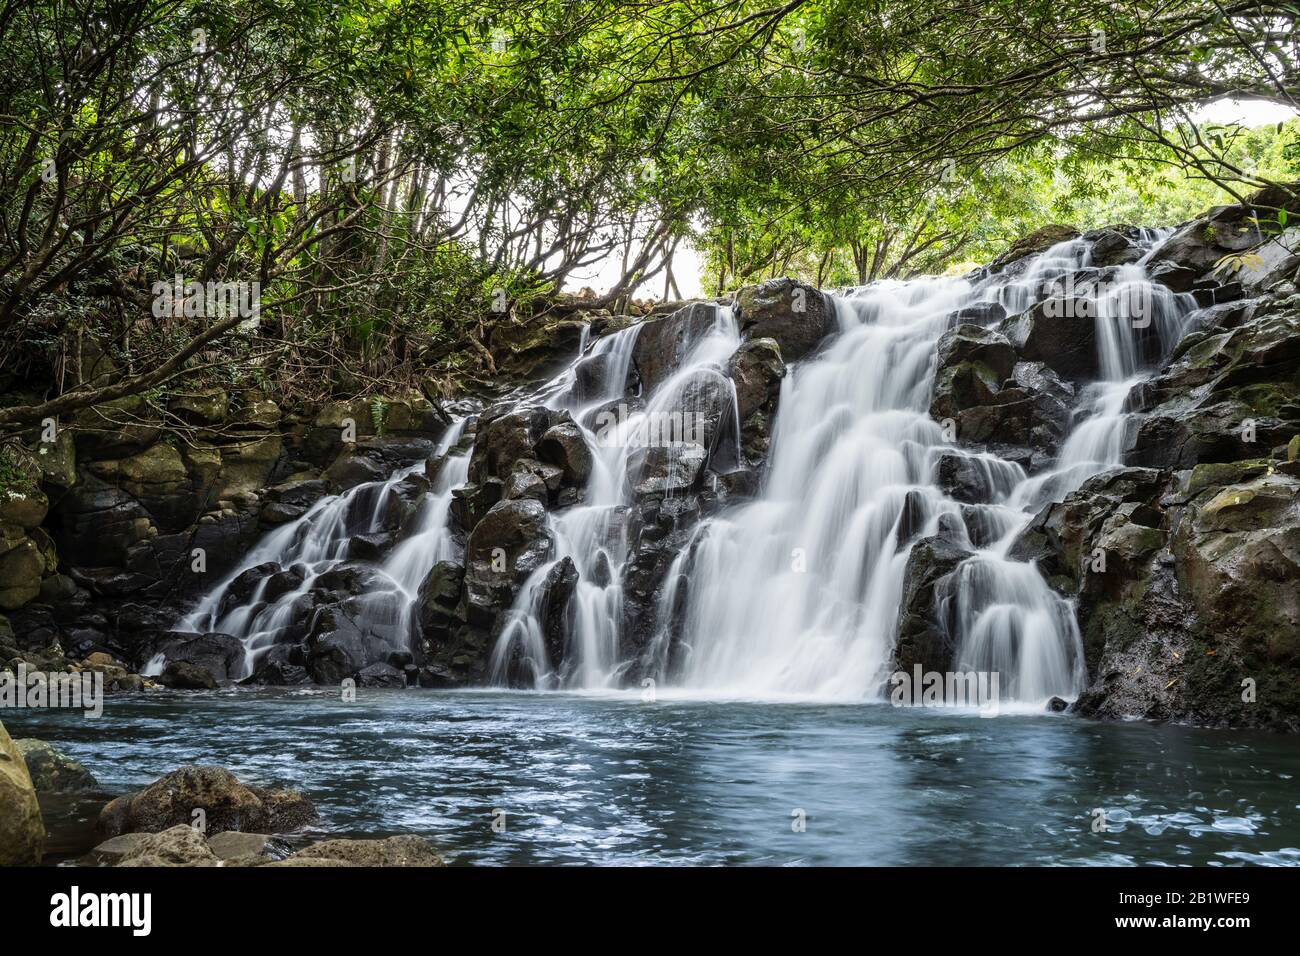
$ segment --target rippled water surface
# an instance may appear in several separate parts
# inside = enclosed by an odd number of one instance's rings
[[[135,789],[184,764],[211,763],[227,767],[247,783],[297,786],[316,800],[329,829],[356,834],[418,833],[430,837],[456,863],[879,865],[1150,864],[1300,864],[1300,744],[1288,737],[1137,724],[1099,724],[1068,717],[1004,715],[993,719],[939,710],[898,710],[887,706],[675,699],[646,703],[638,696],[362,690],[358,702],[342,702],[336,692],[237,691],[112,698],[98,721],[67,712],[5,712],[11,735],[44,737],[84,763],[112,793]],[[1093,832],[1097,809],[1105,810],[1105,832]],[[505,811],[504,833],[491,828],[497,811]]]

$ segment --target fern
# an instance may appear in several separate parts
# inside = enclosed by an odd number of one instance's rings
[[[377,397],[371,400],[370,407],[371,417],[376,435],[382,437],[385,416],[388,405],[382,398]]]

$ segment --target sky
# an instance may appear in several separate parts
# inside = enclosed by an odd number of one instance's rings
[[[1224,99],[1204,107],[1193,114],[1196,121],[1226,124],[1234,122],[1247,127],[1255,127],[1291,119],[1298,115],[1296,111],[1277,104],[1255,101],[1241,101]],[[697,251],[684,240],[676,254],[673,264],[675,276],[682,295],[687,298],[701,297],[704,293],[700,283],[703,264]],[[574,292],[588,285],[597,292],[607,291],[619,278],[621,263],[619,256],[613,254],[598,265],[569,278],[566,288]],[[657,299],[663,298],[663,281],[660,275],[636,292],[638,298]]]

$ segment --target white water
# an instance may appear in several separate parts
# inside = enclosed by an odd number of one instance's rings
[[[301,517],[273,531],[248,553],[240,567],[210,591],[177,627],[181,630],[225,633],[241,638],[245,651],[243,666],[236,679],[252,676],[260,659],[288,629],[301,624],[310,607],[308,596],[320,576],[345,561],[352,537],[382,530],[389,496],[403,479],[425,467],[423,463],[401,469],[385,481],[361,484],[340,495],[323,497]],[[452,490],[464,483],[468,468],[469,453],[448,456],[419,508],[413,533],[394,548],[379,568],[379,587],[357,598],[351,610],[372,632],[386,637],[394,650],[408,650],[418,588],[437,561],[460,557],[447,523]],[[271,561],[285,569],[296,568],[304,575],[300,585],[268,599],[272,577],[263,577],[246,602],[222,610],[230,584],[246,570]],[[440,441],[434,457],[444,456],[463,434],[465,419],[454,422]]]
[[[593,450],[593,469],[580,504],[547,513],[554,555],[523,584],[488,661],[491,682],[594,689],[618,687],[632,663],[657,680],[703,694],[861,699],[878,696],[889,673],[905,567],[914,542],[940,531],[975,554],[960,566],[937,611],[953,630],[956,669],[997,672],[1005,699],[1030,703],[1077,696],[1086,675],[1072,606],[1049,589],[1035,567],[1006,557],[1015,537],[1037,510],[1122,460],[1130,388],[1143,377],[1142,342],[1121,307],[1136,291],[1146,297],[1161,346],[1167,351],[1179,337],[1194,303],[1148,281],[1142,263],[1120,267],[1113,282],[1091,297],[1096,323],[1101,379],[1081,391],[1074,426],[1052,468],[1030,477],[1014,462],[950,444],[929,414],[938,342],[958,308],[1000,302],[1012,316],[1046,297],[1054,283],[1090,264],[1088,244],[1073,240],[1038,256],[1010,278],[935,278],[880,283],[833,298],[840,331],[817,355],[793,366],[783,382],[766,477],[756,499],[700,522],[673,561],[658,596],[658,629],[637,661],[625,647],[623,579],[629,557],[638,455],[659,416],[695,412],[702,393],[721,385],[725,436],[709,446],[739,447],[734,385],[723,373],[740,340],[731,310],[719,307],[713,328],[687,347],[679,367],[643,403],[623,406],[614,428],[599,427],[624,390],[639,325],[582,345],[577,360],[529,400],[570,414]],[[252,551],[240,571],[269,560],[304,569],[303,585],[268,602],[264,580],[246,605],[219,612],[233,573],[182,624],[192,630],[234,632],[246,643],[245,675],[301,612],[300,601],[317,577],[344,559],[350,536],[380,528],[385,498],[408,471],[322,501],[301,519],[272,533]],[[361,600],[360,620],[399,647],[408,647],[417,590],[436,561],[461,558],[446,523],[452,490],[466,480],[469,455],[461,453],[443,466],[414,532],[394,549],[380,568],[386,586]],[[938,460],[947,453],[978,460],[997,494],[985,505],[961,505],[934,484]],[[567,558],[579,576],[564,622],[562,658],[552,661],[543,625],[549,572]],[[595,359],[607,364],[602,384],[583,390],[577,365]],[[684,442],[669,446],[670,462],[704,453]],[[463,422],[442,441],[440,455],[458,440]]]

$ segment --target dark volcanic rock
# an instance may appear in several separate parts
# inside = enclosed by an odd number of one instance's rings
[[[750,339],[768,338],[775,341],[784,360],[788,362],[798,361],[816,348],[824,337],[835,330],[835,318],[832,306],[819,290],[789,278],[775,278],[756,286],[745,287],[737,293],[734,306],[737,321],[742,335]]]

